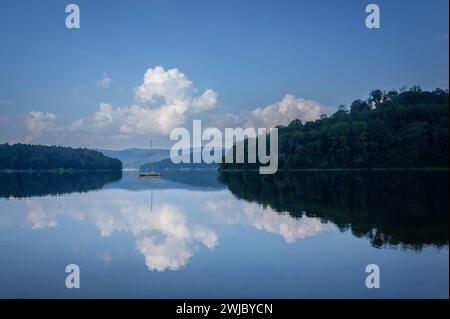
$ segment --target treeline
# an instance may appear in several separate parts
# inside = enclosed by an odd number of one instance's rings
[[[69,147],[36,145],[18,144],[8,145],[10,144],[0,144],[0,170],[56,170],[60,169],[65,170],[122,170],[122,164],[120,160],[108,157],[97,151],[90,150],[83,148],[74,149]]]
[[[415,86],[408,90],[386,92],[379,90],[373,90],[367,100],[356,100],[348,107],[342,105],[337,112],[328,117],[324,115],[319,120],[305,123],[295,119],[288,126],[279,126],[279,168],[360,168],[403,167],[448,167],[449,151],[449,94],[448,90],[422,91],[421,87]],[[246,164],[222,164],[221,168],[246,168],[254,166]]]

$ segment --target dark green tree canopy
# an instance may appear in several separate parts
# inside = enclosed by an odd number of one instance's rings
[[[97,151],[81,148],[76,149],[68,147],[56,146],[33,145],[21,144],[0,144],[0,170],[43,170],[66,169],[81,170],[122,170],[122,164],[120,160],[108,157]]]
[[[408,90],[386,92],[379,90],[372,91],[367,101],[355,100],[350,107],[350,111],[344,106],[340,106],[337,112],[328,117],[322,117],[318,120],[302,124],[298,119],[293,121],[288,126],[279,126],[279,168],[373,168],[396,167],[448,167],[449,144],[448,146],[449,128],[448,116],[449,112],[448,90],[423,91],[420,87],[416,86]],[[255,168],[250,164],[220,164],[221,169],[234,168]]]

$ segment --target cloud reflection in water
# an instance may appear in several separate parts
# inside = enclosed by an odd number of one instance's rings
[[[69,196],[35,198],[24,201],[26,208],[26,216],[22,216],[21,224],[25,223],[34,230],[56,227],[67,217],[81,223],[94,224],[102,238],[110,237],[117,233],[127,233],[132,235],[136,244],[136,249],[145,257],[145,263],[149,270],[154,271],[177,270],[186,266],[189,260],[202,245],[211,250],[219,245],[219,237],[213,226],[221,224],[231,225],[236,224],[246,225],[280,236],[288,243],[293,243],[300,239],[316,235],[323,231],[335,230],[335,226],[330,223],[322,223],[320,219],[307,217],[295,218],[286,213],[277,213],[268,207],[235,199],[232,194],[227,191],[211,192],[206,195],[201,192],[190,192],[191,198],[196,193],[205,201],[182,199],[190,202],[193,206],[183,205],[176,201],[165,200],[151,207],[148,201],[148,192],[133,192],[121,190],[104,190],[82,194],[73,194]],[[20,214],[11,214],[10,217],[17,218]]]

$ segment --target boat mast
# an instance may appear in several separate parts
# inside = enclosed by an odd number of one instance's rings
[[[151,171],[154,171],[153,163],[153,159],[151,162]],[[150,149],[152,152],[152,139],[150,139]]]

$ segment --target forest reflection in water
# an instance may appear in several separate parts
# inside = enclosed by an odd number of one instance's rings
[[[448,214],[449,208],[448,181],[448,171],[296,171],[283,171],[273,175],[260,175],[256,172],[224,172],[220,174],[220,181],[238,198],[268,206],[278,212],[286,212],[295,217],[307,216],[319,218],[333,223],[343,231],[350,229],[355,236],[368,238],[373,246],[378,247],[400,245],[405,248],[419,249],[426,245],[433,245],[437,247],[448,245]]]
[[[130,190],[169,189],[185,189],[199,191],[219,191],[226,188],[238,199],[242,199],[250,203],[258,203],[280,214],[288,214],[293,218],[309,217],[318,218],[325,223],[330,222],[342,231],[350,230],[355,237],[367,237],[374,247],[395,246],[412,249],[419,249],[425,245],[432,245],[438,248],[448,244],[448,211],[449,207],[448,184],[448,171],[281,171],[274,175],[260,175],[254,171],[245,172],[187,171],[167,171],[157,180],[138,178],[136,174],[120,172],[29,173],[0,174],[0,198],[19,198],[87,192],[104,188],[114,188]]]
[[[121,180],[122,176],[122,171],[66,171],[64,172],[28,172],[0,173],[0,198],[17,198],[34,197],[52,195],[61,195],[76,192],[80,193],[98,189],[109,183]]]

